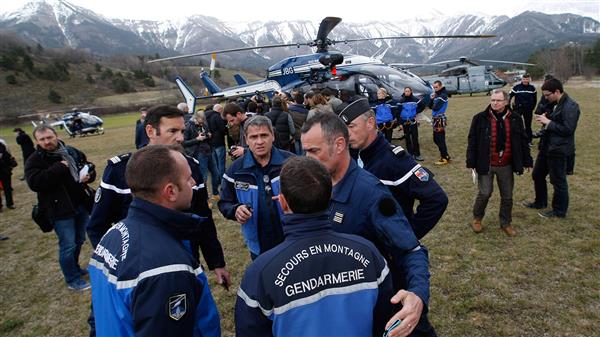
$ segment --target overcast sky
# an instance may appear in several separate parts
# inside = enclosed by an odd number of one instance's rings
[[[213,16],[223,21],[284,20],[306,19],[319,22],[324,16],[338,16],[347,22],[362,22],[376,20],[385,20],[392,21],[399,20],[408,15],[418,15],[426,12],[433,7],[449,16],[459,14],[515,15],[527,10],[534,10],[550,14],[563,13],[568,12],[591,17],[600,21],[600,0],[532,0],[504,0],[496,1],[448,0],[406,1],[398,0],[382,0],[353,2],[361,5],[343,5],[351,2],[318,0],[263,0],[165,0],[161,1],[143,0],[69,0],[70,3],[84,7],[110,18],[161,20],[188,16],[194,14]],[[6,12],[18,9],[29,0],[0,0],[0,12]]]

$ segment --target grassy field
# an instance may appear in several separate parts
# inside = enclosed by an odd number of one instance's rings
[[[517,236],[511,239],[498,230],[498,191],[494,193],[484,220],[484,232],[475,235],[470,229],[471,211],[476,189],[471,180],[470,172],[464,166],[466,139],[471,116],[488,104],[489,96],[458,96],[450,98],[448,136],[448,144],[453,163],[444,167],[436,167],[432,164],[437,158],[437,149],[432,142],[430,128],[421,126],[421,143],[425,164],[436,174],[436,178],[449,195],[450,204],[440,223],[422,242],[429,248],[431,271],[431,289],[430,318],[440,336],[597,336],[600,328],[600,223],[598,171],[600,160],[596,147],[600,142],[600,104],[597,88],[566,87],[567,92],[579,102],[582,112],[577,133],[577,162],[574,176],[569,177],[571,199],[568,217],[563,220],[543,220],[534,211],[520,207],[519,202],[533,197],[533,184],[529,173],[516,178],[513,215]],[[2,287],[0,294],[0,336],[86,336],[88,332],[86,321],[89,311],[90,293],[75,293],[67,289],[62,279],[57,259],[57,239],[53,233],[43,234],[30,219],[31,206],[36,197],[19,178],[22,174],[22,163],[12,175],[17,209],[0,212],[0,233],[9,236],[9,240],[0,242],[0,280]],[[214,215],[229,267],[234,279],[235,286],[228,293],[216,285],[211,274],[212,291],[220,310],[224,336],[234,336],[233,311],[235,292],[249,259],[236,223],[224,220],[215,206]],[[102,169],[109,156],[133,150],[133,130],[136,113],[105,117],[106,135],[65,140],[80,149]],[[13,153],[21,156],[10,127],[0,128],[0,137],[6,139]],[[82,253],[82,262],[89,260],[91,248],[87,242]]]

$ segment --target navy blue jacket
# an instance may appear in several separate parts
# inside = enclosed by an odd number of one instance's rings
[[[514,86],[513,86],[509,94],[509,100],[512,100],[514,96],[514,110],[524,110],[533,111],[536,105],[537,99],[537,92],[535,86],[530,84],[526,85],[520,83]]]
[[[436,117],[445,115],[447,109],[448,103],[448,96],[445,87],[443,87],[439,91],[435,91],[436,97],[429,102],[429,106],[432,110],[432,117]]]
[[[220,321],[218,312],[208,286],[208,280],[197,260],[190,252],[185,240],[195,236],[202,232],[202,223],[208,219],[165,208],[141,199],[133,199],[128,216],[109,230],[96,247],[89,264],[90,279],[92,284],[92,300],[97,336],[178,336],[209,336],[220,337]]]
[[[436,225],[442,216],[448,204],[448,197],[444,191],[434,179],[433,173],[419,164],[400,146],[395,146],[389,143],[380,132],[375,141],[358,153],[364,165],[364,169],[376,176],[381,182],[389,188],[397,202],[399,203],[417,238],[421,239]],[[419,203],[415,213],[414,208],[416,199]]]
[[[259,256],[261,253],[283,241],[283,232],[279,220],[282,214],[281,206],[276,201],[276,214],[278,218],[273,220],[279,228],[263,228],[266,224],[260,223],[259,218],[270,217],[274,210],[259,207],[259,199],[265,196],[265,184],[263,175],[257,175],[258,170],[262,170],[268,176],[271,189],[269,197],[279,195],[280,191],[279,175],[284,162],[292,153],[273,147],[269,164],[263,168],[258,167],[251,151],[245,151],[243,156],[234,161],[224,175],[221,185],[220,199],[218,203],[219,209],[225,218],[236,221],[235,211],[241,204],[249,204],[252,208],[252,216],[245,224],[241,225],[243,237],[250,252]],[[270,234],[270,238],[265,238],[265,234]]]
[[[109,159],[99,187],[96,192],[95,203],[87,225],[88,238],[94,248],[111,226],[127,216],[127,212],[132,199],[131,191],[125,179],[125,168],[132,153],[127,153]],[[199,244],[209,269],[221,268],[225,266],[222,248],[217,236],[216,229],[208,203],[208,194],[201,175],[198,162],[189,156],[185,156],[191,169],[192,175],[197,184],[194,188],[191,208],[187,211],[207,218],[203,226],[204,231],[198,238],[193,240],[195,247]]]
[[[135,145],[136,149],[139,149],[145,146],[149,143],[149,139],[146,133],[145,128],[144,122],[140,121],[142,120],[138,120],[136,121],[135,134]]]
[[[545,127],[540,140],[539,150],[550,156],[571,156],[575,154],[575,133],[580,113],[580,109],[578,103],[565,93],[553,108],[551,112],[547,113],[547,117],[551,120]]]
[[[247,269],[239,289],[235,312],[236,332],[238,336],[343,336],[350,337],[381,336],[392,309],[389,300],[393,294],[391,278],[386,262],[371,242],[358,236],[334,232],[327,212],[307,215],[299,214],[286,214],[283,219],[286,241],[258,257]]]
[[[429,269],[426,248],[420,244],[402,210],[389,191],[375,176],[363,169],[359,168],[355,161],[351,160],[348,170],[343,178],[333,187],[332,198],[330,206],[330,217],[334,224],[334,230],[339,232],[359,235],[374,243],[381,253],[387,260],[391,270],[395,274],[394,269],[402,270],[406,276],[407,290],[413,292],[423,300],[424,305],[428,305],[429,295]]]

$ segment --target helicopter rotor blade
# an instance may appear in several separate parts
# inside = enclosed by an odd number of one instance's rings
[[[327,51],[328,41],[327,37],[332,30],[343,20],[338,17],[327,17],[322,20],[316,38],[314,42],[317,48],[317,52],[322,52]]]
[[[518,62],[511,61],[493,60],[485,60],[482,59],[477,61],[492,63],[506,64],[523,65],[530,66],[534,66],[537,64]]]
[[[428,38],[438,39],[443,38],[465,38],[469,39],[474,38],[489,38],[496,37],[496,35],[490,35],[484,34],[482,35],[425,35],[403,36],[377,37],[369,38],[348,39],[344,40],[332,40],[331,42],[332,44],[354,42],[366,41],[377,40],[382,40],[405,39]]]
[[[273,48],[290,47],[297,46],[295,47],[306,46],[312,46],[315,44],[305,42],[303,43],[298,43],[278,44],[268,45],[249,47],[244,47],[227,49],[210,51],[205,52],[182,55],[151,60],[146,63],[163,62],[161,61],[175,60],[188,58],[200,56],[204,56],[213,54],[220,54],[241,51]]]

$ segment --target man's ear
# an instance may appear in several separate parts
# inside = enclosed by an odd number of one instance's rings
[[[340,136],[334,139],[334,153],[338,154],[343,153],[346,149],[347,145],[344,137]]]
[[[145,131],[148,137],[151,138],[155,136],[156,131],[153,127],[153,126],[149,124],[145,126]]]
[[[171,182],[168,183],[162,187],[161,192],[161,196],[164,200],[169,202],[172,203],[176,201],[179,193],[179,189],[176,184],[175,184]]]
[[[283,194],[280,193],[278,196],[279,201],[281,206],[282,212],[288,214],[293,213],[288,203]]]

